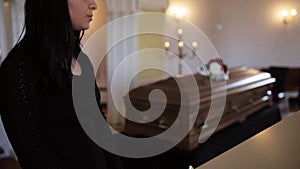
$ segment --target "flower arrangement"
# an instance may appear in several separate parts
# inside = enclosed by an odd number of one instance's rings
[[[229,73],[228,68],[226,64],[224,64],[223,60],[219,58],[215,58],[217,59],[212,59],[204,66],[206,67],[201,66],[197,68],[198,73],[199,73],[204,76],[208,76],[212,79],[219,80],[228,80],[229,78]]]

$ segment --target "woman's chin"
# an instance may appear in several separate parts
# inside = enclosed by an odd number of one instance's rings
[[[89,29],[90,27],[88,24],[87,26],[83,26],[81,30],[83,31]]]
[[[86,25],[79,26],[74,28],[74,30],[78,31],[82,31],[86,30],[90,28],[90,25],[88,24]]]

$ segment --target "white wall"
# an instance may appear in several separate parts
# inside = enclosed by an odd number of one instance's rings
[[[233,66],[244,65],[257,68],[270,66],[270,65],[293,66],[300,66],[300,14],[293,24],[283,25],[280,15],[282,9],[295,7],[300,13],[300,0],[220,0],[187,0],[183,1],[175,0],[170,0],[171,3],[180,3],[188,8],[189,11],[187,19],[204,31],[212,41],[220,55],[229,66]],[[222,29],[218,29],[217,26],[222,27]]]
[[[0,0],[0,50],[1,48],[0,57],[1,57],[0,64],[6,55],[7,51],[7,38],[6,34],[5,19],[5,11],[4,0]]]
[[[297,22],[288,25],[284,25],[280,17],[281,10],[287,7],[294,7],[300,9],[300,0],[289,1],[289,4],[284,4],[287,2],[283,0],[232,0],[220,1],[214,3],[215,8],[218,12],[215,17],[214,21],[223,25],[223,29],[217,32],[214,39],[216,46],[220,53],[220,55],[232,65],[246,65],[254,67],[265,67],[271,65],[294,66],[300,66],[300,24],[299,19],[296,20]]]
[[[23,28],[24,24],[24,6],[25,0],[9,0],[10,4],[10,11],[9,11],[11,15],[11,31],[10,29],[11,34],[10,37],[9,37],[12,44],[12,45],[16,44],[16,43],[19,38]]]

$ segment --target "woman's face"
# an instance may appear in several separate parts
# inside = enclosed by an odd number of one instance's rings
[[[68,0],[68,3],[71,20],[74,31],[75,30],[79,31],[88,29],[92,20],[93,16],[93,11],[97,9],[97,6],[95,0]]]

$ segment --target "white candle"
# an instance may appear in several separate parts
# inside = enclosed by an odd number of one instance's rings
[[[192,44],[193,48],[196,48],[198,45],[199,44],[195,41],[193,41]]]
[[[182,41],[181,40],[178,44],[178,45],[180,48],[184,46],[184,42]]]
[[[183,33],[183,29],[179,28],[177,31],[179,35],[182,35]]]
[[[165,42],[164,45],[165,49],[168,49],[170,47],[170,43],[169,42]]]

